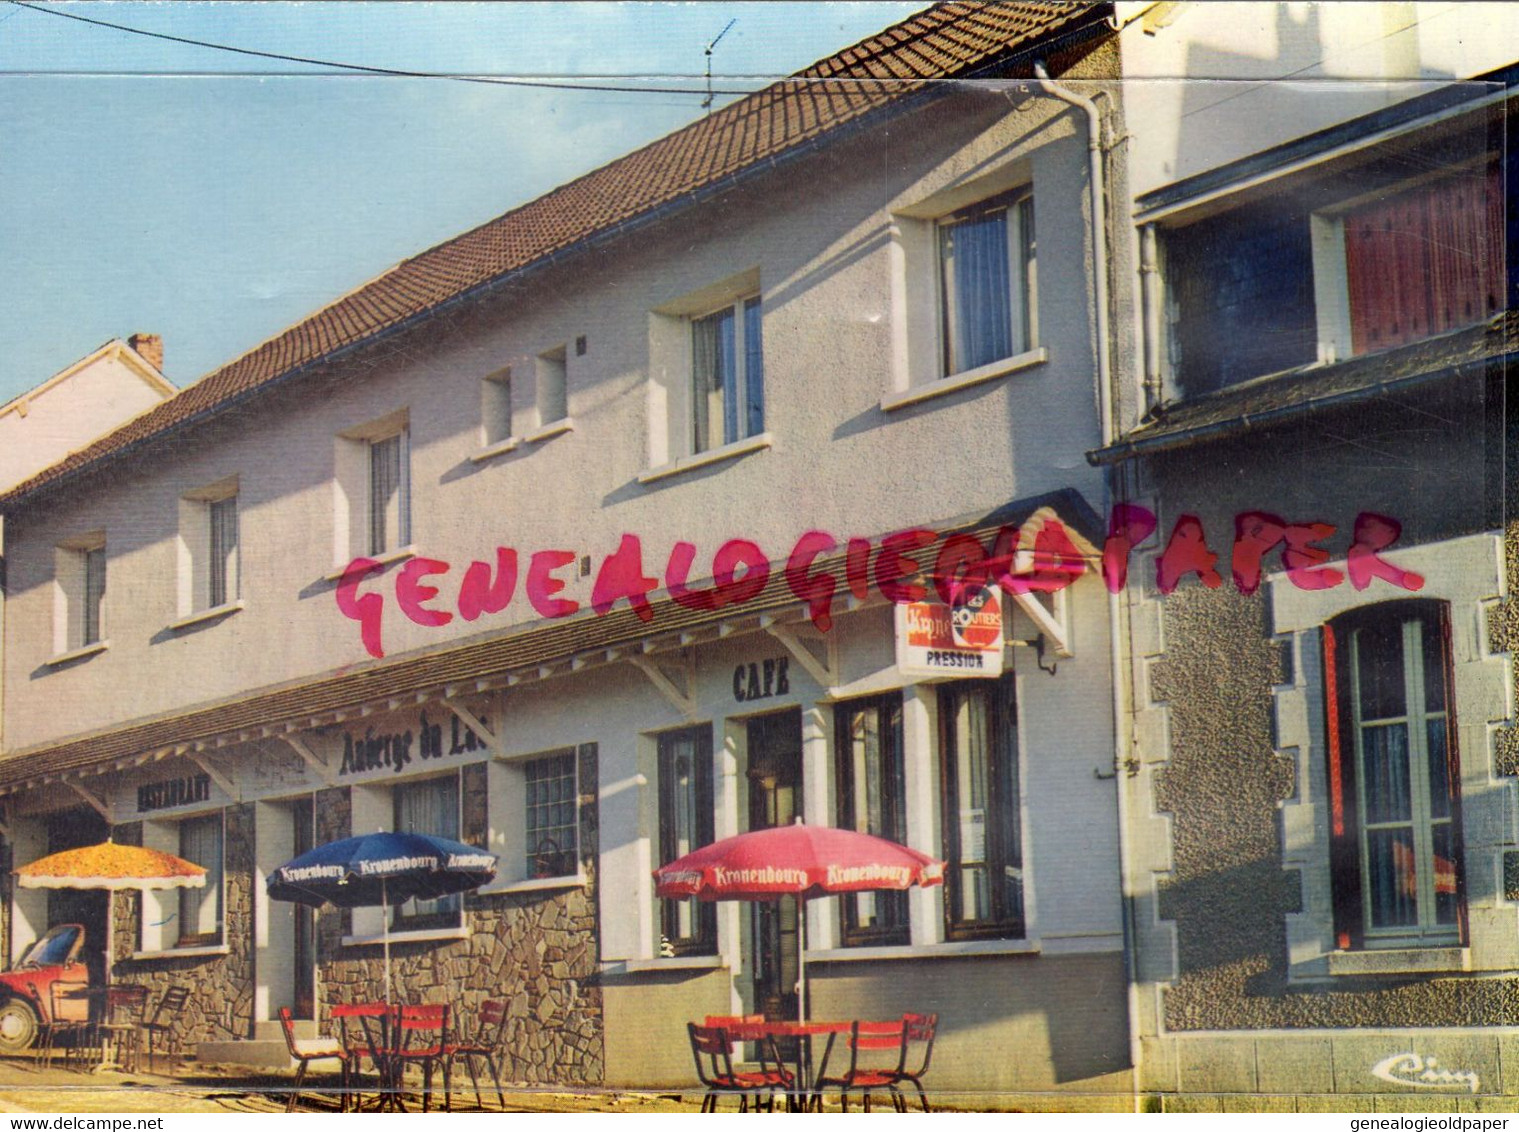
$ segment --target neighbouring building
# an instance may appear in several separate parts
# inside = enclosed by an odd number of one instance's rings
[[[1121,32],[1133,207],[1127,237],[1139,267],[1134,323],[1140,364],[1119,392],[1126,417],[1114,442],[1092,452],[1123,504],[1108,534],[1133,545],[1117,630],[1129,653],[1120,744],[1126,885],[1134,943],[1134,1006],[1140,1090],[1163,1109],[1510,1109],[1519,1086],[1513,1026],[1519,981],[1519,837],[1514,816],[1518,747],[1512,727],[1516,527],[1505,524],[1505,393],[1515,348],[1513,61],[1519,12],[1505,5],[1155,4]]]
[[[937,1090],[1025,1095],[1028,1105],[1129,1104],[1132,1087],[1113,710],[1118,653],[1096,560],[1104,536],[1105,472],[1081,457],[1107,447],[1108,281],[1133,274],[1126,242],[1109,251],[1101,201],[1124,190],[1111,7],[1032,3],[944,4],[408,261],[0,496],[8,531],[3,826],[13,861],[110,834],[184,855],[211,870],[207,889],[116,902],[117,975],[140,984],[194,984],[184,1030],[220,1057],[253,1052],[280,1005],[320,1021],[334,1003],[380,995],[381,935],[388,935],[398,994],[474,1012],[485,998],[508,1001],[509,1076],[534,1084],[692,1085],[685,1022],[710,1013],[793,1012],[800,928],[791,907],[657,901],[650,871],[712,838],[800,818],[899,839],[948,861],[944,887],[810,902],[806,927],[809,994],[817,1017],[938,1012]],[[378,827],[436,832],[490,847],[502,860],[498,882],[464,898],[317,914],[266,900],[266,873],[309,845]],[[1035,585],[1010,585],[1004,643],[958,648],[938,590],[989,553]],[[12,955],[54,921],[79,919],[102,940],[105,898],[11,890],[3,907]]]

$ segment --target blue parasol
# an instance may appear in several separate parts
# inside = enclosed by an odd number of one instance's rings
[[[490,882],[497,873],[497,858],[489,852],[450,839],[417,833],[377,832],[344,839],[314,848],[270,872],[266,885],[269,898],[319,907],[325,903],[344,908],[378,906],[384,909],[382,933],[385,965],[385,999],[391,999],[388,904],[413,899],[432,899],[472,890]]]

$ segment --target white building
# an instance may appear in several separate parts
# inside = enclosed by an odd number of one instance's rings
[[[1130,1085],[1113,774],[1112,649],[1096,559],[1104,476],[1080,457],[1105,442],[1088,116],[1035,70],[1064,79],[1113,75],[1106,10],[1025,3],[946,7],[914,18],[396,268],[0,499],[10,534],[5,680],[8,721],[0,787],[15,861],[105,830],[200,860],[217,880],[204,894],[144,899],[119,922],[116,972],[138,982],[197,986],[185,1031],[199,1041],[254,1038],[282,1004],[319,1019],[333,1003],[379,994],[379,909],[311,916],[265,899],[263,876],[302,847],[371,828],[411,827],[486,844],[502,858],[501,879],[476,897],[394,910],[390,931],[397,986],[472,1014],[487,997],[509,1000],[513,1078],[651,1086],[692,1084],[684,1022],[709,1014],[793,1011],[798,928],[791,907],[689,906],[655,899],[650,870],[707,839],[795,819],[867,829],[948,860],[945,887],[810,903],[807,960],[814,1018],[939,1013],[935,1088],[1054,1094],[1028,1103],[1121,1103]],[[1012,570],[1083,572],[1061,592],[1008,595],[1007,647],[960,662],[1005,667],[1001,679],[902,672],[894,605],[931,580],[941,559],[1018,551]],[[6,912],[12,954],[62,913],[37,893],[14,892]]]

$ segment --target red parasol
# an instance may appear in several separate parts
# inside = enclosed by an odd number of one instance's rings
[[[798,901],[801,933],[799,957],[799,1015],[806,1018],[805,966],[804,961],[806,916],[801,903],[819,896],[876,890],[904,890],[915,885],[927,887],[943,882],[944,863],[909,847],[871,835],[843,829],[797,824],[751,831],[704,846],[655,870],[656,894],[662,898],[696,898],[705,901],[732,900],[760,901],[792,896]]]

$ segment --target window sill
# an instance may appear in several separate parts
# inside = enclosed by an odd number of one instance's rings
[[[573,430],[574,426],[573,418],[567,416],[556,421],[548,423],[526,434],[521,440],[525,443],[536,443]]]
[[[411,942],[458,940],[469,938],[471,931],[466,925],[452,928],[443,928],[400,931],[361,936],[344,936],[341,940],[342,947],[356,947],[379,946],[387,942],[391,944]]]
[[[719,955],[693,955],[646,959],[629,959],[624,962],[624,969],[629,973],[637,973],[682,970],[710,970],[725,969],[727,965],[723,957]]]
[[[170,623],[168,629],[175,631],[222,618],[242,610],[245,606],[242,598],[238,600],[195,612],[187,616]]]
[[[585,887],[589,879],[583,874],[572,875],[500,882],[474,890],[475,895],[486,896],[524,892],[571,889]]]
[[[670,463],[643,472],[637,478],[639,483],[647,484],[699,468],[739,457],[772,446],[773,435],[768,431],[709,450],[680,458]]]
[[[355,555],[354,558],[366,558],[382,566],[413,557],[419,553],[416,545],[408,545],[381,554],[373,555]],[[327,574],[323,575],[323,579],[329,581],[341,581],[353,559],[349,561],[337,566]]]
[[[483,448],[471,454],[469,458],[472,462],[479,463],[510,452],[516,449],[521,442],[521,437],[511,436]]]
[[[919,945],[906,945],[839,948],[806,952],[806,962],[844,962],[908,960],[981,956],[1038,955],[1042,948],[1039,940],[978,940]]]
[[[881,411],[888,412],[952,393],[1046,363],[1050,354],[1046,347],[1037,347],[1031,350],[944,378],[914,386],[910,389],[889,395],[880,402]]]
[[[46,660],[44,664],[50,667],[55,667],[63,665],[92,656],[109,648],[110,641],[100,641],[58,654]]]
[[[230,946],[223,944],[170,948],[155,950],[134,951],[131,956],[131,960],[153,960],[230,955]]]
[[[1332,952],[1328,954],[1329,973],[1333,976],[1383,975],[1425,973],[1459,973],[1472,971],[1470,948],[1451,946],[1450,947],[1392,948]]]

